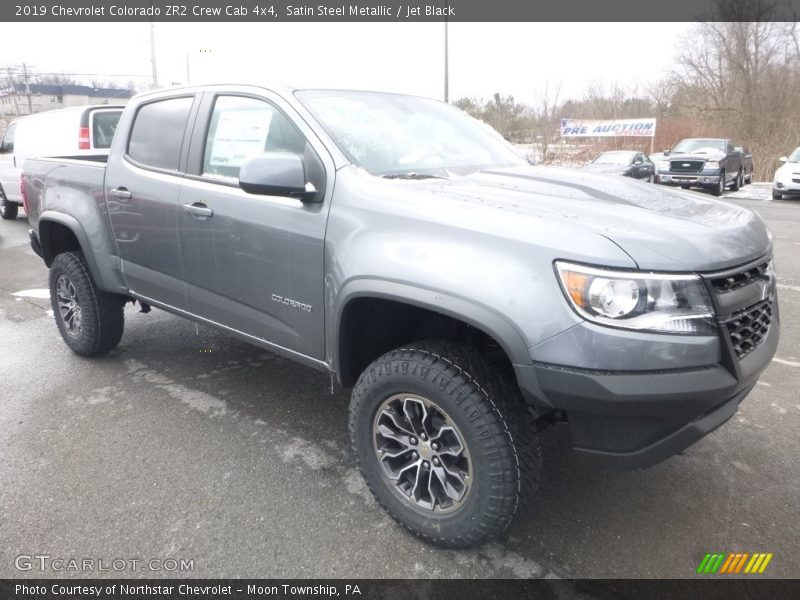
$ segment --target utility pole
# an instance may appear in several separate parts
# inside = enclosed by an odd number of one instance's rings
[[[23,62],[22,64],[24,80],[26,89],[27,102],[28,106],[28,114],[33,114],[32,106],[32,102],[30,90],[30,84],[27,67],[26,63]]]
[[[190,82],[190,61],[188,51],[185,55],[186,61],[186,84],[188,85]]]
[[[150,48],[151,56],[152,78],[152,84],[154,89],[159,88],[158,80],[156,60],[155,49],[155,36],[154,23],[152,20],[150,23]]]

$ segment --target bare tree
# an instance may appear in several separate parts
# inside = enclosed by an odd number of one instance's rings
[[[674,108],[729,137],[749,145],[756,163],[756,178],[770,177],[777,164],[777,156],[785,152],[800,135],[800,105],[796,102],[800,94],[800,43],[797,23],[782,23],[771,20],[778,3],[768,0],[747,0],[743,2],[720,0],[719,12],[733,22],[708,22],[697,25],[691,34],[684,39],[684,46],[677,58],[679,66],[674,78],[677,88],[673,100]]]
[[[533,120],[533,136],[532,143],[537,152],[540,161],[548,162],[554,157],[550,157],[550,147],[559,138],[559,126],[561,115],[560,95],[561,91],[561,83],[553,84],[549,80],[535,95],[536,101],[532,111]]]

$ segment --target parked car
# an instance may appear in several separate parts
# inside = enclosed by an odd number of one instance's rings
[[[787,157],[781,157],[780,160],[783,164],[776,172],[774,178],[772,192],[772,198],[778,200],[784,197],[800,196],[800,146],[792,154]]]
[[[752,183],[753,172],[754,168],[754,163],[752,154],[747,146],[736,146],[735,150],[741,154],[742,158],[743,180],[743,185]]]
[[[122,110],[122,106],[100,105],[67,108],[44,112],[20,118],[10,123],[0,142],[0,216],[7,220],[16,219],[22,199],[20,191],[20,178],[24,161],[30,157],[42,157],[94,155],[99,156],[108,151]]]
[[[595,173],[616,174],[655,183],[655,167],[646,154],[635,151],[605,151],[582,168]]]
[[[28,159],[23,176],[32,247],[49,268],[51,304],[62,339],[77,354],[95,357],[116,348],[123,336],[125,303],[135,301],[193,319],[329,374],[353,392],[348,415],[354,462],[381,505],[403,525],[433,544],[467,547],[502,533],[538,483],[541,455],[538,431],[551,424],[565,423],[576,453],[592,464],[636,469],[655,464],[683,450],[731,418],[771,360],[779,340],[779,314],[770,234],[762,219],[750,209],[591,173],[527,164],[509,144],[454,107],[429,99],[382,93],[213,85],[157,91],[134,97],[125,109],[107,160]],[[134,341],[125,356],[135,356]]]
[[[659,182],[667,185],[678,186],[685,188],[698,187],[711,190],[715,196],[721,196],[726,186],[735,192],[743,185],[744,171],[742,164],[742,156],[728,139],[708,139],[693,138],[681,140],[667,155],[666,159],[657,163],[656,168]]]

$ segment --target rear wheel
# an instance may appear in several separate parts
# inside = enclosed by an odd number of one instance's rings
[[[0,217],[5,220],[13,220],[17,219],[19,206],[17,203],[7,200],[4,190],[0,186]]]
[[[732,192],[733,191],[737,191],[744,185],[743,180],[743,172],[740,170],[730,188]]]
[[[124,325],[124,297],[98,290],[86,266],[81,252],[74,251],[60,254],[54,259],[50,269],[49,280],[51,303],[57,325],[64,340],[75,353],[86,356],[104,355],[117,346],[122,336]]]
[[[712,189],[712,194],[717,197],[722,196],[725,188],[725,178],[726,176],[724,170],[720,174],[718,183],[716,187]]]
[[[541,462],[541,453],[533,421],[534,414],[526,405],[517,388],[470,347],[448,342],[422,342],[389,352],[376,360],[362,374],[354,389],[350,409],[350,433],[359,469],[377,500],[401,524],[417,535],[435,544],[450,547],[467,547],[500,535],[511,523],[523,497],[532,495],[537,485]]]

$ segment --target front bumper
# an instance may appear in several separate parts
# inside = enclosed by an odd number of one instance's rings
[[[720,174],[717,172],[701,173],[697,174],[672,172],[658,172],[658,179],[659,183],[676,186],[685,185],[707,187],[716,187],[719,182]]]
[[[780,182],[774,182],[772,190],[774,194],[779,194],[787,196],[800,196],[800,183],[788,182],[790,183]]]
[[[779,341],[779,318],[777,300],[775,296],[772,324],[763,341],[753,351],[738,359],[729,336],[722,330],[719,335],[719,353],[716,363],[701,367],[670,368],[675,364],[671,359],[663,363],[664,370],[630,371],[565,367],[546,363],[514,366],[518,383],[527,399],[542,411],[557,410],[565,413],[574,450],[580,458],[592,464],[627,469],[640,469],[656,464],[682,451],[727,421],[736,411],[774,355]]]

